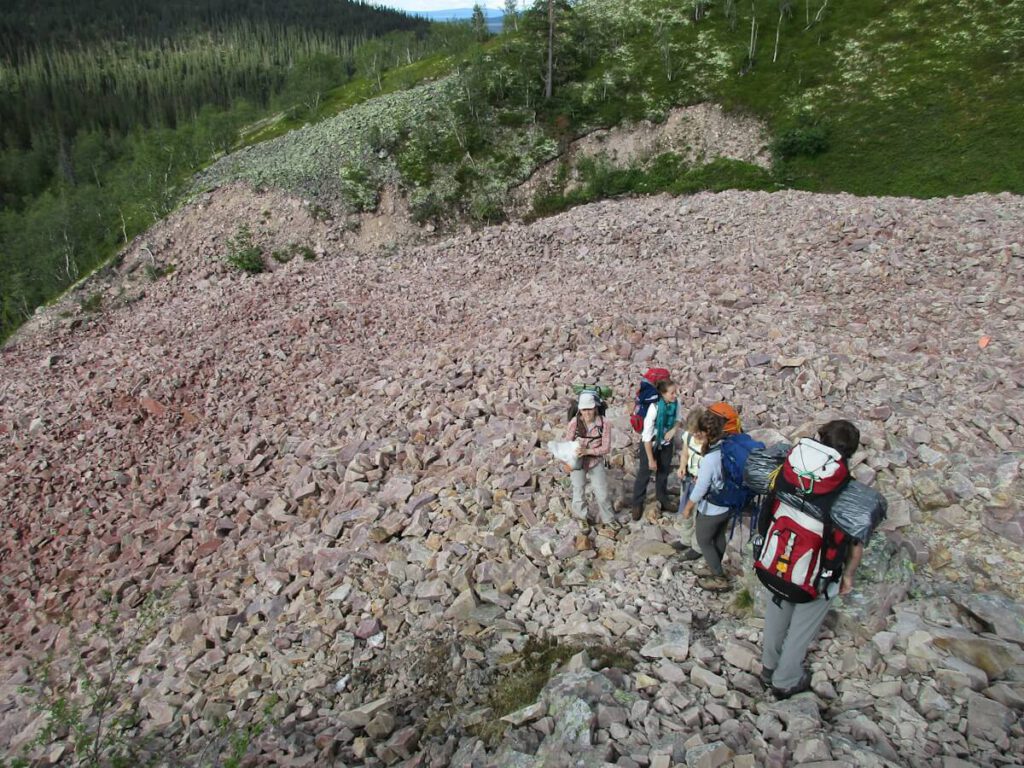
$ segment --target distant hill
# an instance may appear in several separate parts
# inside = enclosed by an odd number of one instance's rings
[[[471,19],[473,12],[473,7],[421,12],[415,15],[437,22],[465,22]],[[503,25],[503,11],[485,8],[483,10],[489,30],[493,32],[500,31]]]

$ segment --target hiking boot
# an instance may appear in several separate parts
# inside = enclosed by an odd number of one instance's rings
[[[660,506],[660,510],[664,513],[676,512],[677,506],[673,504],[667,499],[659,499],[658,502]]]
[[[681,552],[681,559],[686,562],[697,560],[703,557],[702,553],[700,550],[688,547]]]
[[[712,576],[698,579],[698,586],[706,591],[713,592],[724,592],[732,589],[732,585],[730,581],[723,576]]]
[[[811,690],[811,674],[806,670],[797,685],[788,689],[778,689],[772,685],[772,691],[777,700],[784,700],[807,691]]]
[[[631,512],[633,522],[634,521],[639,521],[643,514],[643,505],[637,505],[632,507]]]
[[[701,556],[701,558],[689,558],[683,561],[691,563],[690,571],[699,577],[710,577],[714,575],[710,568]]]
[[[772,679],[774,673],[774,669],[763,667],[759,676],[760,680],[765,687],[770,687]]]

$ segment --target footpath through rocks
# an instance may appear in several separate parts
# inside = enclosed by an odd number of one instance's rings
[[[123,738],[159,765],[224,765],[239,735],[247,765],[428,766],[914,766],[1019,765],[1024,753],[1024,541],[1021,466],[1024,444],[1024,200],[1009,196],[924,201],[737,192],[605,202],[534,223],[491,228],[428,246],[363,255],[344,248],[294,200],[233,189],[180,212],[153,230],[148,258],[177,265],[172,274],[128,288],[132,301],[87,316],[41,319],[0,352],[0,751],[12,758],[27,748],[37,765],[76,763],[63,731],[44,734],[46,703],[64,691],[82,697],[93,682],[118,695],[109,712],[130,722]],[[720,597],[701,592],[691,569],[674,556],[671,518],[630,522],[622,494],[632,475],[634,442],[626,415],[637,377],[651,362],[671,368],[686,405],[725,398],[742,406],[745,425],[764,439],[793,439],[829,417],[850,417],[863,429],[854,475],[889,496],[890,518],[869,549],[854,596],[840,601],[810,655],[814,691],[780,702],[765,692],[759,678],[759,592],[751,586]],[[597,380],[615,388],[612,475],[622,527],[584,537],[568,510],[568,478],[542,448],[562,427],[572,383]],[[292,260],[256,277],[230,272],[219,256],[244,207],[260,243],[286,242],[299,229],[318,258]],[[747,546],[737,533],[732,565]]]

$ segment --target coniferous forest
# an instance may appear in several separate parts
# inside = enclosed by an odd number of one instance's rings
[[[314,114],[325,93],[355,77],[379,75],[380,70],[412,61],[452,43],[449,35],[435,34],[424,20],[350,0],[70,0],[7,0],[0,9],[0,341],[7,336],[38,307],[88,272],[171,208],[181,182],[219,153],[233,147],[243,126],[280,111],[297,120]]]

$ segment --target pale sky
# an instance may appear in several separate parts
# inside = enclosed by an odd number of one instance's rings
[[[376,0],[381,5],[413,12],[443,10],[465,8],[472,8],[475,0]],[[503,7],[501,0],[477,0],[482,7],[498,9]]]

